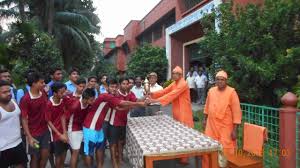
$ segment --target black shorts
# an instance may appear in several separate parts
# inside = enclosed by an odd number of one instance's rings
[[[54,154],[54,142],[50,142],[49,147],[49,152],[50,154]]]
[[[40,156],[40,149],[49,149],[50,143],[50,133],[48,129],[46,132],[39,136],[35,137],[34,137],[39,143],[39,148],[30,147],[32,146],[29,145],[28,152],[30,155],[34,155],[38,157]]]
[[[8,168],[10,166],[22,164],[22,165],[26,165],[27,161],[28,161],[26,152],[24,147],[22,143],[20,143],[20,144],[13,148],[8,149],[0,152],[0,167],[3,168]]]
[[[119,143],[117,142],[119,141],[125,141],[126,135],[126,126],[117,126],[109,125],[108,132],[108,140],[110,145],[113,144]]]
[[[104,141],[106,141],[108,137],[109,133],[109,129],[110,125],[109,122],[105,121],[102,125],[102,127],[104,135]]]
[[[63,154],[64,153],[66,153],[69,147],[69,146],[68,144],[63,142],[59,140],[54,142],[53,143],[53,149],[55,156],[59,156]]]

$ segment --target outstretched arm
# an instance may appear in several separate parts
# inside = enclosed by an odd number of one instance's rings
[[[131,108],[138,107],[142,107],[146,106],[146,103],[144,102],[138,102],[124,101],[122,100],[119,104],[118,106],[121,108]]]
[[[172,86],[176,83],[174,82],[169,85],[169,86],[162,90],[150,93],[151,98],[153,99],[157,99],[168,93],[172,91]]]
[[[179,97],[181,93],[182,93],[188,89],[188,87],[186,83],[182,83],[175,86],[177,87],[173,89],[169,92],[155,100],[155,101],[160,103],[160,104],[164,106],[170,103],[175,99]]]

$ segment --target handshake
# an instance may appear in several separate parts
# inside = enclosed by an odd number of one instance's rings
[[[147,106],[154,103],[159,103],[159,101],[151,98],[151,93],[148,92],[145,96],[145,98],[143,99],[145,106]]]

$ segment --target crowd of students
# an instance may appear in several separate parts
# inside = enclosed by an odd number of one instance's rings
[[[22,89],[16,89],[11,78],[11,73],[7,70],[0,70],[0,130],[1,134],[0,141],[0,167],[6,168],[10,166],[21,167],[26,167],[28,160],[31,168],[45,168],[49,160],[57,168],[64,167],[67,150],[71,151],[70,167],[75,168],[77,164],[80,154],[84,156],[84,162],[86,167],[93,167],[95,163],[98,168],[103,167],[104,157],[104,152],[108,143],[109,146],[113,168],[120,168],[123,160],[123,150],[125,142],[127,115],[130,110],[136,108],[132,113],[137,117],[149,110],[145,109],[146,105],[150,104],[143,93],[142,77],[130,78],[110,79],[108,83],[107,76],[103,75],[100,79],[100,83],[98,85],[98,78],[94,76],[86,78],[81,78],[78,70],[74,68],[69,73],[69,81],[62,83],[63,73],[61,68],[56,68],[51,73],[51,81],[45,85],[45,79],[39,72],[33,71],[29,71],[25,76],[26,86]],[[150,89],[155,90],[159,90],[163,88],[157,84],[157,74],[152,72],[149,76],[151,85]],[[157,106],[155,111],[159,110],[159,106]]]

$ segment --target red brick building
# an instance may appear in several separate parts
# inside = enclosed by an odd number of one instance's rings
[[[203,31],[200,22],[205,13],[211,13],[212,9],[222,3],[222,0],[162,0],[141,20],[131,20],[124,29],[124,35],[119,35],[114,38],[104,38],[104,57],[110,60],[114,63],[120,72],[126,72],[126,64],[130,58],[130,55],[136,48],[144,43],[150,43],[153,45],[165,48],[169,64],[169,71],[168,76],[170,76],[171,69],[177,65],[183,67],[185,74],[190,66],[197,66],[197,67],[209,65],[211,61],[210,59],[198,53],[197,43],[203,38]],[[250,2],[260,2],[263,0],[234,0],[234,4],[245,4]]]

